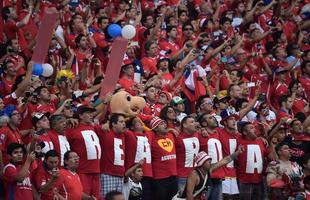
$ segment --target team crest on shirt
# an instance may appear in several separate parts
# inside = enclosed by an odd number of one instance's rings
[[[166,139],[162,139],[158,140],[158,145],[163,149],[168,152],[171,152],[173,149],[173,145],[174,145],[171,139],[167,138]]]
[[[1,134],[0,137],[1,140],[4,140],[5,138],[5,134]]]

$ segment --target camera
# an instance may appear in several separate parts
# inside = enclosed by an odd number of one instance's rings
[[[192,54],[193,52],[193,55],[200,55],[201,53],[201,51],[197,49],[193,50]]]

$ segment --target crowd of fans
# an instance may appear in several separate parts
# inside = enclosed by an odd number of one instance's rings
[[[62,0],[3,0],[1,5],[0,46],[0,199],[76,200],[80,199],[133,200],[209,199],[216,200],[310,199],[310,119],[309,115],[310,81],[310,1],[306,0],[151,0]],[[127,23],[136,27],[136,35],[128,43],[123,62],[115,90],[100,98],[101,83],[105,76],[113,41],[107,30],[109,25],[114,23],[124,27]],[[33,75],[34,64],[31,60],[37,34],[45,8],[55,7],[59,12],[45,62],[53,66],[54,72],[50,77]],[[144,97],[147,106],[136,117],[112,112],[109,107],[111,95],[119,91],[127,91],[130,95]]]

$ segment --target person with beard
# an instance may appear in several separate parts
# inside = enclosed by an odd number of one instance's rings
[[[92,54],[91,50],[96,47],[96,44],[91,35],[87,33],[87,35],[85,34],[79,34],[75,39],[75,43],[77,48],[75,49],[74,53],[76,57],[78,64],[79,68],[77,72],[75,68],[71,69],[74,73],[75,74],[83,72],[83,69],[87,67],[91,64],[91,62],[90,58]]]
[[[218,123],[216,119],[213,115],[209,114],[204,114],[200,116],[198,120],[203,130],[207,133],[206,136],[201,135],[199,139],[201,148],[200,149],[200,150],[205,152],[210,156],[211,160],[211,164],[214,164],[218,162],[223,159],[222,143],[221,142],[219,133],[217,129],[218,127]],[[222,195],[222,181],[225,177],[224,169],[223,168],[219,168],[215,170],[214,169],[210,177],[210,186],[207,193],[208,199],[219,200],[223,198]]]
[[[64,155],[63,161],[64,165],[64,169],[61,169],[60,172],[64,178],[64,187],[59,192],[57,195],[59,199],[63,199],[61,198],[72,200],[95,200],[94,196],[90,196],[84,193],[83,192],[83,187],[80,179],[78,173],[77,175],[77,170],[79,166],[79,157],[77,153],[72,151],[67,151]]]
[[[190,116],[187,116],[182,119],[181,124],[181,131],[177,138],[176,136],[175,142],[177,159],[178,186],[179,190],[180,189],[186,184],[186,180],[188,175],[194,168],[194,159],[198,154],[200,148],[199,139],[199,134],[197,131],[196,126],[196,122],[194,118]]]
[[[300,192],[302,188],[302,186],[301,188],[303,174],[301,165],[293,161],[291,161],[292,153],[291,155],[291,150],[288,143],[282,142],[283,143],[279,143],[276,147],[276,152],[279,158],[279,160],[274,167],[274,168],[278,170],[275,170],[267,174],[267,182],[268,186],[272,187],[276,185],[274,180],[278,179],[282,180],[284,184],[283,183],[282,187],[278,187],[281,191],[276,191],[279,189],[275,188],[272,189],[274,189],[274,193],[272,193],[274,200],[275,198],[280,199],[285,199],[289,197],[289,199],[300,199],[296,197],[298,189]],[[267,169],[270,168],[273,163],[270,163]]]
[[[239,121],[240,127],[240,131],[243,136],[239,138],[238,145],[242,145],[244,148],[244,152],[240,154],[238,158],[237,171],[239,184],[240,196],[240,200],[245,200],[254,199],[261,200],[264,198],[263,183],[263,169],[265,164],[265,160],[267,157],[271,160],[275,159],[274,158],[273,149],[267,149],[263,141],[257,137],[257,133],[254,124],[248,122]]]
[[[104,196],[108,193],[112,191],[117,191],[122,192],[123,186],[123,179],[125,172],[125,138],[126,128],[125,115],[117,113],[113,113],[110,118],[109,125],[110,131],[106,132],[99,135],[101,147],[102,147],[102,156],[100,164],[101,172],[100,180],[101,182],[101,195]]]
[[[7,152],[10,157],[10,162],[4,167],[3,174],[2,178],[4,183],[4,186],[6,193],[5,199],[9,200],[10,199],[15,199],[19,200],[26,199],[33,199],[35,195],[33,195],[34,191],[30,177],[30,168],[31,164],[35,159],[35,154],[36,153],[32,152],[28,154],[24,163],[23,162],[25,158],[26,150],[22,144],[15,143],[11,143],[7,148]]]
[[[61,159],[60,166],[64,166],[64,154],[68,151],[70,150],[70,145],[65,134],[67,122],[66,124],[66,118],[62,115],[52,115],[50,119],[51,128],[48,132],[48,134],[53,144],[54,150],[59,154]]]
[[[34,180],[34,184],[36,188],[41,195],[41,199],[47,200],[51,200],[55,199],[55,193],[56,191],[60,191],[63,186],[63,176],[62,176],[58,167],[59,165],[59,156],[56,151],[52,150],[49,151],[44,154],[44,161],[39,164],[39,165],[32,174],[32,179]]]

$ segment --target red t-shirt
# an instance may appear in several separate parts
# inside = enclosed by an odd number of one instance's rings
[[[270,91],[270,102],[272,106],[276,109],[279,109],[280,107],[279,103],[278,102],[279,98],[284,95],[287,95],[289,93],[288,88],[289,87],[285,84],[282,84],[277,81],[273,84],[273,85]]]
[[[62,169],[61,172],[62,175],[64,180],[64,186],[61,190],[60,193],[65,199],[72,200],[81,200],[82,198],[83,191],[83,187],[78,174],[70,171],[68,170]]]
[[[139,162],[142,159],[144,159],[144,163],[142,167],[143,171],[143,175],[149,177],[153,177],[152,169],[151,150],[150,146],[151,140],[150,132],[140,133],[135,132],[131,131],[127,131],[125,134],[125,146],[130,147],[125,149],[125,156],[126,154],[125,163],[126,169],[128,169],[134,165],[134,164]]]
[[[36,142],[43,142],[45,145],[43,149],[42,150],[43,153],[45,153],[51,150],[54,150],[54,146],[52,141],[50,137],[47,133],[43,133],[45,134],[40,135],[38,141]]]
[[[23,143],[21,137],[21,135],[18,129],[14,131],[9,127],[2,127],[0,130],[0,144],[2,145],[3,151],[3,160],[4,164],[8,163],[9,161],[9,157],[7,153],[6,152],[7,148],[10,143],[17,143],[21,144]]]
[[[300,77],[299,80],[300,81],[302,85],[305,90],[305,93],[308,100],[310,99],[310,79],[304,77]]]
[[[70,150],[70,145],[65,135],[61,135],[57,133],[57,132],[53,130],[49,130],[48,133],[49,136],[53,144],[54,148],[54,149],[58,154],[60,157],[60,166],[63,166],[64,164],[63,158],[65,153]]]
[[[216,133],[210,133],[209,132],[208,137],[204,137],[200,136],[200,151],[204,151],[212,158],[211,163],[213,164],[218,162],[223,159],[222,144],[220,140],[220,137],[218,132],[214,132]],[[223,168],[219,168],[218,170],[212,171],[211,178],[223,179],[225,176],[224,170]]]
[[[99,134],[100,139],[100,143],[102,147],[102,158],[100,162],[100,166],[101,172],[102,173],[114,176],[118,176],[123,177],[125,172],[125,135],[123,134],[118,134],[114,132],[111,129],[111,131],[104,133]]]
[[[135,81],[132,79],[130,79],[120,78],[118,81],[119,84],[129,93],[134,96],[137,95],[137,92],[132,89],[135,84]]]
[[[293,113],[295,114],[299,112],[305,112],[304,109],[307,104],[307,101],[303,98],[295,98],[292,108]]]
[[[15,200],[24,200],[33,199],[32,190],[32,184],[30,178],[30,173],[28,170],[27,175],[28,176],[24,178],[22,182],[15,182],[14,178],[20,170],[21,170],[22,166],[16,166],[10,163],[5,166],[3,170],[4,174],[3,174],[2,178],[4,185],[4,190],[6,191],[5,196],[6,194],[5,199],[8,200],[14,199]]]
[[[294,118],[293,114],[288,113],[285,111],[280,109],[280,111],[279,109],[276,115],[277,121],[278,121],[282,118],[294,119],[292,118]]]
[[[176,149],[177,161],[177,169],[178,177],[187,177],[190,172],[194,169],[195,165],[194,158],[198,155],[200,146],[198,136],[199,138],[198,133],[190,134],[186,134],[188,133],[181,132],[177,138],[175,140]]]
[[[223,157],[229,156],[230,155],[235,152],[237,148],[238,140],[240,138],[240,134],[238,133],[230,133],[225,129],[220,128],[216,130],[219,132],[219,138],[222,144]],[[225,177],[236,177],[236,170],[234,166],[234,161],[233,161],[224,166],[223,168],[225,173]]]
[[[262,174],[264,166],[264,159],[267,153],[267,151],[264,145],[262,140],[256,140],[252,141],[241,139],[240,138],[239,143],[239,144],[244,146],[245,150],[242,154],[239,155],[238,160],[237,170],[238,174],[238,180],[242,183],[260,183],[262,180]]]
[[[169,55],[170,57],[176,54],[180,49],[180,47],[178,46],[179,45],[171,41],[163,40],[161,41],[160,41],[159,45],[160,49],[166,51],[171,50],[171,53]]]
[[[80,157],[80,161],[78,171],[78,173],[88,174],[89,173],[100,173],[100,167],[101,149],[100,142],[97,134],[100,134],[96,130],[94,126],[90,125],[79,124],[77,128],[71,129],[66,132],[66,136],[69,142],[72,151],[76,152],[79,156]]]
[[[33,173],[32,179],[33,179],[35,187],[39,189],[48,182],[51,178],[51,174],[44,168],[43,161]],[[56,188],[59,192],[62,189],[64,181],[63,176],[61,173],[59,176],[53,184],[51,188],[46,192],[45,193],[41,193],[41,199],[48,200],[53,200],[54,194],[53,190],[54,191]]]
[[[27,103],[27,107],[25,112],[23,115],[25,116],[22,121],[20,128],[21,130],[30,129],[32,128],[32,115],[36,112],[47,113],[48,111],[51,115],[52,114],[56,111],[56,106],[59,102],[59,100],[57,98],[50,103],[46,105],[42,105],[38,104]]]
[[[154,179],[162,179],[177,175],[176,162],[176,153],[175,142],[173,134],[169,132],[166,136],[159,136],[154,134],[153,137],[151,145],[152,159],[153,171],[153,175]]]
[[[159,57],[143,57],[141,60],[141,62],[143,66],[143,70],[146,72],[150,72],[152,74],[157,74],[158,70],[156,64],[157,66],[158,58]]]

